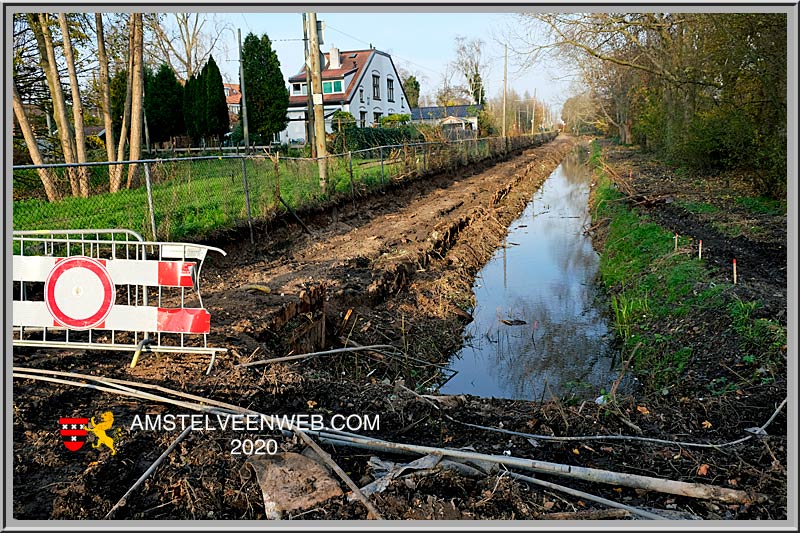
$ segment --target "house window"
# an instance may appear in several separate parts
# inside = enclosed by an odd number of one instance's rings
[[[323,94],[340,93],[342,92],[342,80],[336,80],[332,81],[324,81],[322,85],[323,85]]]
[[[231,105],[230,106],[230,111],[232,114],[236,114],[238,115],[240,110],[240,106],[237,104],[233,104]]]
[[[373,84],[372,82],[373,88],[373,98],[377,100],[381,99],[380,98],[380,76],[378,75],[373,75],[372,78]]]
[[[360,114],[360,127],[364,128],[366,126],[367,112],[365,111],[361,111]]]
[[[378,125],[380,124],[380,120],[382,116],[382,113],[378,112],[375,112],[373,113],[374,117],[374,123]]]
[[[230,96],[230,92],[231,92],[230,88],[226,87],[224,87],[224,92],[226,97]]]
[[[292,86],[293,94],[296,95],[307,95],[307,84],[305,83],[294,83]]]
[[[392,79],[387,79],[387,98],[389,102],[394,102],[394,80]]]
[[[360,98],[360,102],[364,103],[364,90],[362,86],[359,91]]]

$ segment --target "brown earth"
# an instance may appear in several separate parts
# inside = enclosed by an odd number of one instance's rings
[[[429,393],[448,376],[440,367],[459,346],[472,303],[471,286],[475,274],[502,241],[509,223],[522,211],[530,196],[578,141],[562,135],[550,143],[467,169],[393,185],[384,193],[300,215],[313,234],[308,234],[288,216],[256,230],[254,246],[246,232],[235,232],[208,242],[224,249],[228,256],[210,256],[202,276],[203,304],[212,313],[212,345],[228,348],[206,377],[207,356],[144,354],[137,367],[129,369],[125,355],[109,352],[60,352],[15,348],[14,366],[44,368],[148,382],[266,413],[300,413],[380,415],[380,430],[361,433],[392,441],[497,454],[729,487],[767,495],[760,503],[733,505],[541,474],[540,478],[674,518],[729,519],[786,519],[786,416],[783,410],[768,429],[769,437],[726,448],[698,448],[624,440],[542,441],[465,426],[462,422],[539,435],[633,434],[669,440],[718,443],[742,438],[744,428],[763,425],[785,394],[785,378],[741,387],[741,394],[699,396],[676,391],[666,395],[637,390],[607,406],[561,398],[543,403],[458,396],[435,406],[413,392]],[[188,412],[177,407],[81,388],[17,379],[14,383],[14,517],[20,519],[101,519],[179,433],[128,430],[135,414]],[[264,519],[265,509],[260,487],[245,466],[246,457],[231,455],[232,438],[265,438],[264,433],[192,432],[113,516],[120,519]],[[396,480],[370,499],[385,519],[530,519],[602,517],[606,506],[513,479],[502,471],[474,477],[446,470],[432,474],[416,473]],[[769,230],[739,239],[715,234],[710,220],[694,218],[664,200],[646,208],[661,225],[708,241],[708,256],[723,281],[727,256],[733,254],[748,266],[739,290],[766,303],[758,312],[786,323],[786,286],[785,253],[785,216],[765,217],[759,224]],[[635,167],[634,189],[652,197],[695,193],[718,199],[723,183],[704,182],[693,190],[672,171],[630,151],[609,146],[608,161],[622,174]],[[122,428],[117,455],[87,445],[74,454],[62,447],[56,425],[58,416],[94,416],[111,409]],[[720,373],[721,353],[738,342],[723,323],[722,312],[708,311],[695,342],[698,359],[686,387]],[[324,448],[360,487],[373,480],[370,456],[407,463],[412,457],[324,444]],[[334,520],[367,518],[365,507],[342,494],[305,510],[284,513],[284,518]],[[354,344],[395,346],[400,357],[383,351],[332,354],[283,363],[238,366],[246,362]],[[282,451],[303,452],[301,440],[273,434]],[[729,344],[716,344],[721,330]]]

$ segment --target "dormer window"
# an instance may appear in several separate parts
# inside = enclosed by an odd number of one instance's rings
[[[307,84],[305,83],[293,83],[292,86],[292,94],[295,95],[307,95]]]
[[[343,91],[343,84],[342,80],[334,80],[332,81],[325,81],[322,83],[323,87],[323,94],[342,93]]]

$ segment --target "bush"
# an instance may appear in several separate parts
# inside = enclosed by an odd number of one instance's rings
[[[359,128],[355,127],[343,128],[343,131],[336,134],[333,141],[331,153],[343,153],[349,151],[358,151],[381,146],[422,141],[422,136],[413,125],[388,128]]]
[[[412,117],[408,114],[390,114],[390,115],[380,118],[380,124],[382,128],[396,127],[408,124]]]

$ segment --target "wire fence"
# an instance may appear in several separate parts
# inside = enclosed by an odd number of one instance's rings
[[[354,202],[371,192],[395,183],[462,167],[549,141],[556,136],[555,131],[503,139],[499,137],[434,143],[412,143],[379,147],[327,156],[327,182],[322,189],[318,172],[318,158],[284,158],[278,154],[206,156],[128,161],[112,164],[105,162],[77,164],[13,166],[14,191],[13,230],[120,228],[130,229],[154,240],[197,241],[217,230],[249,226],[251,230],[254,222],[267,221],[289,209],[302,210],[328,200],[351,198]],[[59,201],[47,201],[39,173],[44,171],[52,178]],[[76,175],[88,180],[87,197],[74,196]],[[121,170],[122,188],[116,192],[109,192],[111,178]]]

